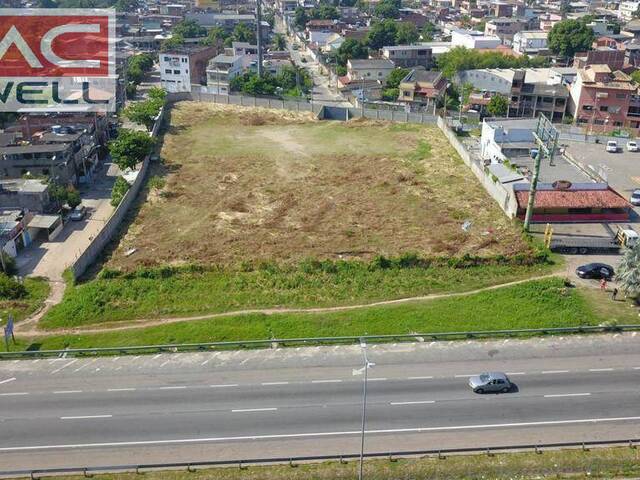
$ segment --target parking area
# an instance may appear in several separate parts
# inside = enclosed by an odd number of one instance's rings
[[[102,164],[94,182],[80,189],[83,205],[87,208],[87,213],[82,221],[68,221],[58,236],[53,241],[37,240],[17,256],[16,263],[21,276],[39,276],[48,278],[53,281],[61,281],[63,272],[83,253],[93,239],[100,231],[113,212],[113,208],[110,203],[112,187],[119,170],[115,164],[108,162]]]

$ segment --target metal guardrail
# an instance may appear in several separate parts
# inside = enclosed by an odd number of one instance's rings
[[[0,477],[28,477],[35,479],[45,476],[49,476],[65,474],[82,474],[86,476],[99,473],[119,473],[130,472],[143,473],[143,471],[182,469],[193,471],[198,468],[226,466],[237,466],[243,469],[251,465],[288,464],[295,467],[295,462],[314,462],[336,460],[343,462],[347,460],[360,458],[359,452],[339,455],[317,455],[290,457],[260,458],[228,460],[214,460],[208,461],[113,465],[89,467],[72,467],[41,469],[28,469],[8,471],[0,471]],[[476,454],[481,453],[491,455],[500,453],[533,451],[537,453],[543,453],[542,449],[576,448],[599,447],[627,445],[631,448],[637,448],[640,439],[625,439],[621,440],[587,441],[583,442],[567,442],[484,447],[476,447],[404,451],[396,451],[365,453],[364,457],[369,459],[386,458],[393,460],[398,458],[436,456],[441,459],[450,454]]]
[[[640,323],[631,325],[589,326],[554,328],[504,330],[469,331],[464,332],[421,333],[330,337],[293,338],[198,343],[147,345],[72,349],[52,350],[33,350],[0,352],[0,360],[67,356],[66,357],[80,356],[142,354],[164,352],[168,353],[189,352],[209,350],[247,348],[274,348],[280,346],[336,344],[349,344],[364,341],[371,343],[382,343],[392,341],[407,342],[483,338],[586,333],[598,333],[632,331],[640,331]]]

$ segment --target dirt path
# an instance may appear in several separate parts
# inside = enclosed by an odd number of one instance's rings
[[[66,334],[82,334],[101,333],[130,330],[182,322],[255,314],[270,315],[288,313],[302,313],[317,314],[364,309],[374,307],[440,299],[445,298],[468,296],[482,292],[495,290],[536,280],[560,276],[564,276],[564,272],[560,271],[549,274],[490,286],[463,292],[434,294],[368,303],[344,306],[309,308],[282,308],[248,309],[196,316],[155,319],[141,319],[130,322],[122,326],[112,322],[97,328],[57,329],[44,331],[37,329],[37,323],[51,305],[47,306],[35,316],[17,325],[16,332],[29,337],[33,337]],[[64,284],[59,294],[61,300],[64,289]],[[52,296],[50,296],[46,304],[52,303]]]
[[[48,297],[43,303],[42,307],[30,317],[20,322],[16,323],[15,328],[15,333],[22,334],[31,335],[40,320],[49,310],[53,306],[61,302],[62,301],[66,285],[65,280],[48,280],[49,288],[50,288]]]

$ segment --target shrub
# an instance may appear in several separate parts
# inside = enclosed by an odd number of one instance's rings
[[[2,263],[4,266],[4,273],[7,275],[12,276],[17,274],[17,269],[15,259],[5,252],[3,250],[0,254],[2,255]]]
[[[148,183],[149,187],[150,188],[158,190],[164,188],[165,184],[165,179],[157,175],[155,175],[150,178]]]
[[[14,300],[22,298],[27,295],[27,291],[24,285],[13,278],[10,277],[5,274],[0,274],[0,298],[4,300]]]
[[[120,176],[116,180],[112,189],[111,198],[111,205],[115,207],[119,205],[130,186],[129,185],[124,178]]]

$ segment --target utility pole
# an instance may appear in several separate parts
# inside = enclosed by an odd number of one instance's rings
[[[257,70],[258,76],[262,78],[263,72],[263,62],[262,39],[262,28],[261,24],[262,20],[262,0],[256,0],[256,8],[257,12],[256,19],[257,27],[257,32],[256,36],[257,40],[257,56],[258,54],[257,63],[258,61]]]
[[[559,133],[545,115],[541,115],[538,119],[537,127],[533,135],[538,148],[535,159],[534,166],[534,171],[532,176],[526,213],[525,215],[524,230],[529,231],[531,219],[532,219],[535,202],[535,198],[540,170],[542,155],[547,156],[552,163],[558,141]]]
[[[366,413],[367,391],[368,369],[373,367],[376,365],[369,361],[367,356],[365,339],[361,339],[360,344],[363,355],[363,362],[364,364],[362,368],[353,370],[353,375],[358,375],[364,373],[363,384],[362,414],[361,421],[361,439],[359,463],[359,467],[358,480],[363,480],[363,468],[366,425]]]

